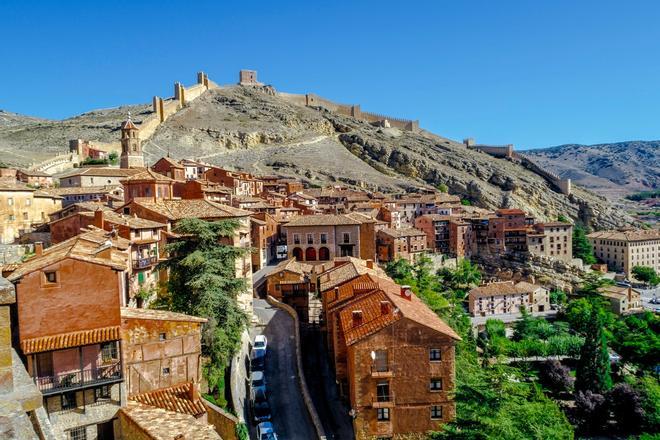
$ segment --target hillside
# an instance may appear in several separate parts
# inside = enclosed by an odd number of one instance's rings
[[[572,144],[527,151],[527,155],[534,158],[537,162],[565,178],[571,178],[574,183],[595,191],[613,200],[634,192],[656,189],[660,186],[660,141],[630,141],[617,143],[592,145],[582,145]]]
[[[275,174],[295,177],[317,186],[335,182],[387,191],[400,191],[446,184],[451,192],[487,208],[516,207],[527,210],[540,219],[551,220],[562,214],[596,227],[612,227],[628,219],[603,198],[577,187],[571,196],[560,195],[540,176],[513,162],[492,157],[480,152],[466,149],[464,145],[425,131],[415,132],[380,127],[322,109],[293,104],[279,96],[270,87],[235,87],[210,90],[168,118],[143,145],[147,164],[169,153],[174,158],[197,158],[210,163],[260,174]],[[68,138],[84,138],[102,141],[117,140],[119,124],[129,109],[138,123],[150,113],[149,106],[134,106],[91,112],[62,121],[27,120],[7,127],[0,127],[0,149],[7,162],[22,163],[66,151]]]

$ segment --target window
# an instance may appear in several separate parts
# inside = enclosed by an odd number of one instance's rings
[[[11,214],[8,216],[8,220],[11,221],[15,221],[15,215]]]
[[[81,427],[73,428],[73,429],[66,431],[67,435],[67,438],[71,440],[86,440],[87,438],[86,432],[86,428],[87,427],[83,426]]]
[[[29,219],[28,214],[28,212],[24,212],[23,215],[23,220],[27,220]]]
[[[309,233],[307,235],[307,244],[313,244],[313,234]]]
[[[389,421],[390,419],[390,409],[388,408],[377,408],[377,420],[380,421]]]
[[[61,406],[62,410],[64,410],[73,409],[77,407],[76,398],[76,392],[66,392],[68,393],[63,393],[61,396]]]
[[[300,244],[300,238],[299,234],[293,234],[294,245],[295,244]]]
[[[163,341],[167,339],[166,334],[167,333],[159,333],[159,341]]]
[[[391,400],[390,395],[389,386],[389,382],[385,381],[381,382],[378,382],[377,385],[376,389],[377,401],[380,402],[388,402]]]
[[[113,360],[118,359],[117,344],[113,341],[109,342],[101,343],[101,353],[103,362],[108,362]]]
[[[111,392],[110,385],[107,385],[94,389],[94,394],[95,402],[101,400],[110,399],[111,397]]]
[[[25,202],[25,206],[31,206],[31,204],[32,200],[30,199],[26,199]]]
[[[169,375],[170,373],[170,369],[169,367],[166,367],[162,368],[162,374],[165,375]]]
[[[320,241],[322,244],[326,244],[327,242],[327,233],[321,233],[320,236]]]
[[[14,199],[11,197],[7,199],[8,206],[13,206],[14,204]]]
[[[432,378],[430,382],[430,391],[441,391],[442,389],[442,379],[440,378]]]
[[[343,235],[343,243],[350,243],[350,233],[344,232]]]
[[[431,348],[430,351],[430,358],[429,356],[430,361],[441,361],[441,349],[435,348]]]
[[[57,283],[57,273],[54,271],[49,271],[44,273],[46,281],[46,282],[51,283]]]
[[[434,420],[438,419],[442,419],[442,406],[436,405],[432,406],[431,405],[430,414],[430,418]]]
[[[123,214],[128,215],[130,215],[130,208],[128,207],[124,207],[123,210]]]

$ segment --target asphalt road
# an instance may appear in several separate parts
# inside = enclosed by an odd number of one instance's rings
[[[643,308],[647,310],[654,311],[657,309],[660,309],[660,304],[654,304],[650,302],[653,298],[653,297],[660,298],[660,287],[649,289],[639,289]]]
[[[272,412],[272,422],[280,440],[304,440],[316,438],[316,432],[310,419],[302,397],[297,376],[295,352],[294,329],[294,321],[286,312],[272,307],[264,299],[254,299],[254,312],[260,323],[251,330],[251,338],[260,333],[265,334],[268,340],[268,348],[265,369],[269,402]],[[255,426],[250,424],[251,437],[256,439]]]

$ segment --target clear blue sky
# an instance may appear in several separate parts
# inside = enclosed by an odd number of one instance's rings
[[[341,102],[360,103],[364,110],[421,120],[422,127],[456,140],[471,136],[484,143],[514,143],[520,149],[568,143],[591,143],[660,138],[660,2],[656,1],[368,1],[247,1],[129,2],[4,0],[0,2],[0,109],[49,118],[63,118],[93,109],[149,101],[153,95],[171,96],[175,80],[192,85],[197,70],[205,70],[216,83],[235,83],[239,68],[258,69],[259,79],[281,91],[314,92]]]

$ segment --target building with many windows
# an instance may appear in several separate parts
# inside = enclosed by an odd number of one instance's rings
[[[639,229],[629,229],[627,230],[610,230],[593,232],[587,236],[596,257],[601,261],[607,264],[610,270],[624,273],[629,276],[634,266],[644,266],[653,268],[656,272],[660,272],[660,230],[656,229],[643,230]]]

